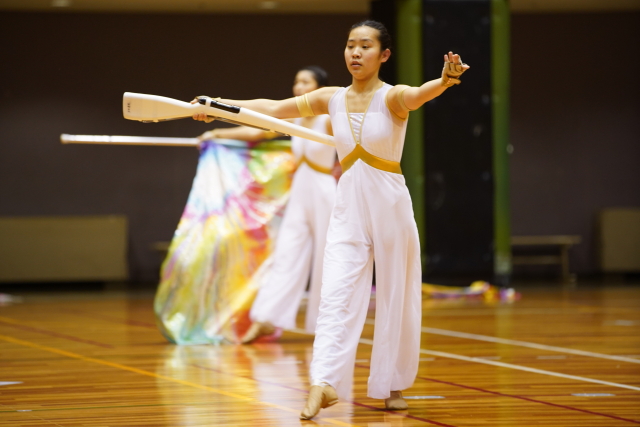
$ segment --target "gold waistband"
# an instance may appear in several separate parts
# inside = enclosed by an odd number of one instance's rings
[[[359,159],[370,166],[383,171],[399,174],[402,174],[400,163],[387,160],[378,157],[366,151],[360,144],[357,144],[353,151],[346,156],[341,162],[343,174]]]
[[[299,165],[303,163],[305,163],[312,169],[318,172],[331,175],[332,173],[332,168],[327,168],[319,165],[311,161],[305,156],[303,155],[298,164]]]

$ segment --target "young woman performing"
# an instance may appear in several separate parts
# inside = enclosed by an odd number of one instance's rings
[[[306,287],[310,279],[305,328],[309,332],[314,333],[318,315],[325,243],[327,230],[336,192],[336,179],[331,175],[336,156],[336,148],[297,137],[292,137],[292,152],[299,165],[293,178],[289,199],[275,244],[274,261],[266,280],[260,287],[249,315],[253,323],[242,338],[242,343],[250,343],[261,336],[274,334],[276,328],[291,329],[296,327],[296,315]],[[325,70],[316,66],[309,66],[298,70],[294,81],[293,90],[294,96],[301,96],[328,84],[328,76]],[[239,127],[215,129],[202,135],[199,139],[228,138],[247,140],[259,140],[276,137],[274,133],[244,126]],[[317,116],[295,119],[294,123],[324,133],[332,133],[328,115]]]
[[[261,99],[248,101],[222,100],[226,102],[281,118],[330,114],[338,155],[343,169],[330,222],[325,253],[320,309],[310,371],[312,385],[306,406],[300,415],[301,419],[311,419],[322,409],[337,403],[338,397],[346,398],[351,384],[356,351],[368,308],[374,259],[376,267],[376,316],[368,391],[368,397],[384,399],[386,408],[399,410],[408,408],[400,392],[413,384],[418,368],[421,319],[421,274],[418,236],[410,198],[400,167],[400,163],[409,112],[440,95],[449,87],[460,82],[458,78],[469,66],[462,63],[460,57],[450,52],[444,56],[445,62],[441,78],[429,81],[418,87],[385,85],[378,76],[381,65],[390,58],[390,38],[384,26],[376,21],[364,21],[351,27],[344,54],[347,67],[352,76],[352,85],[347,88],[330,87],[319,89],[304,96],[278,101]],[[205,120],[204,113],[194,119]]]

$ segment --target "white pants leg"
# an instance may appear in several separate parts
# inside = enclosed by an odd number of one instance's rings
[[[305,327],[306,331],[311,333],[315,332],[321,296],[324,257],[327,233],[332,210],[335,202],[336,185],[334,177],[329,177],[330,181],[318,189],[312,208],[313,212],[310,215],[311,231],[312,229],[313,250],[311,270],[309,292],[306,312]]]
[[[356,350],[366,316],[370,294],[374,253],[376,265],[376,323],[368,392],[369,397],[381,399],[389,397],[391,390],[400,390],[410,387],[414,382],[418,367],[421,317],[420,270],[419,243],[409,195],[402,176],[380,171],[359,161],[341,178],[327,237],[322,294],[311,369],[311,384],[327,383],[335,387],[341,399],[347,398],[352,385]]]
[[[374,398],[387,398],[391,390],[403,390],[412,386],[418,371],[422,313],[420,245],[410,197],[402,178],[402,187],[398,189],[399,197],[382,209],[370,209],[372,223],[377,224],[372,229],[376,275],[376,312],[370,375],[368,383],[368,396]],[[381,184],[380,191],[393,191]],[[396,226],[380,226],[390,222]]]
[[[321,285],[322,269],[316,266],[322,265],[327,227],[335,195],[335,179],[331,176],[319,173],[302,164],[296,173],[291,188],[290,200],[287,206],[276,242],[272,269],[261,286],[250,311],[250,317],[253,321],[268,322],[285,329],[292,329],[296,327],[296,317],[303,294],[311,275],[311,282],[306,324],[308,332],[314,332],[319,302],[319,296]]]

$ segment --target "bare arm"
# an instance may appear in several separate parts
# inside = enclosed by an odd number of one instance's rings
[[[280,119],[295,118],[302,117],[298,109],[295,98],[289,98],[284,100],[271,100],[265,99],[243,100],[222,99],[218,100],[223,103],[249,109],[261,113]],[[328,114],[328,104],[331,97],[338,87],[325,87],[314,91],[307,94],[309,101],[315,115]],[[205,113],[193,115],[193,119],[211,123],[212,119],[207,118]],[[198,102],[195,99],[192,103]]]
[[[217,128],[204,133],[197,138],[201,141],[215,138],[228,139],[234,139],[248,141],[256,141],[275,138],[280,134],[276,132],[257,128],[249,126],[235,126],[230,128]],[[293,123],[293,119],[287,119],[286,121]]]
[[[425,103],[441,95],[450,86],[452,77],[448,76],[443,71],[443,77],[429,81],[418,87],[412,87],[404,85],[397,85],[388,92],[387,97],[387,101],[389,108],[401,118],[407,118],[409,111],[414,110],[420,107]],[[462,73],[470,68],[467,64],[463,64],[459,55],[449,52],[445,57],[445,63],[451,63],[462,66]],[[456,78],[455,81],[459,82]]]
[[[201,141],[215,138],[230,139],[234,139],[246,141],[256,141],[265,139],[269,139],[273,137],[272,133],[264,130],[246,126],[236,126],[238,127],[226,128],[218,128],[204,133],[198,137]]]

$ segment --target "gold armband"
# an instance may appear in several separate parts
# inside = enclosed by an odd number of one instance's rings
[[[416,111],[413,109],[411,109],[407,107],[404,101],[404,91],[408,89],[410,87],[404,87],[398,94],[398,101],[403,108],[409,111]]]
[[[296,103],[296,104],[301,115],[301,117],[306,117],[315,116],[315,115],[309,102],[307,94],[303,94],[305,95],[295,97]]]

